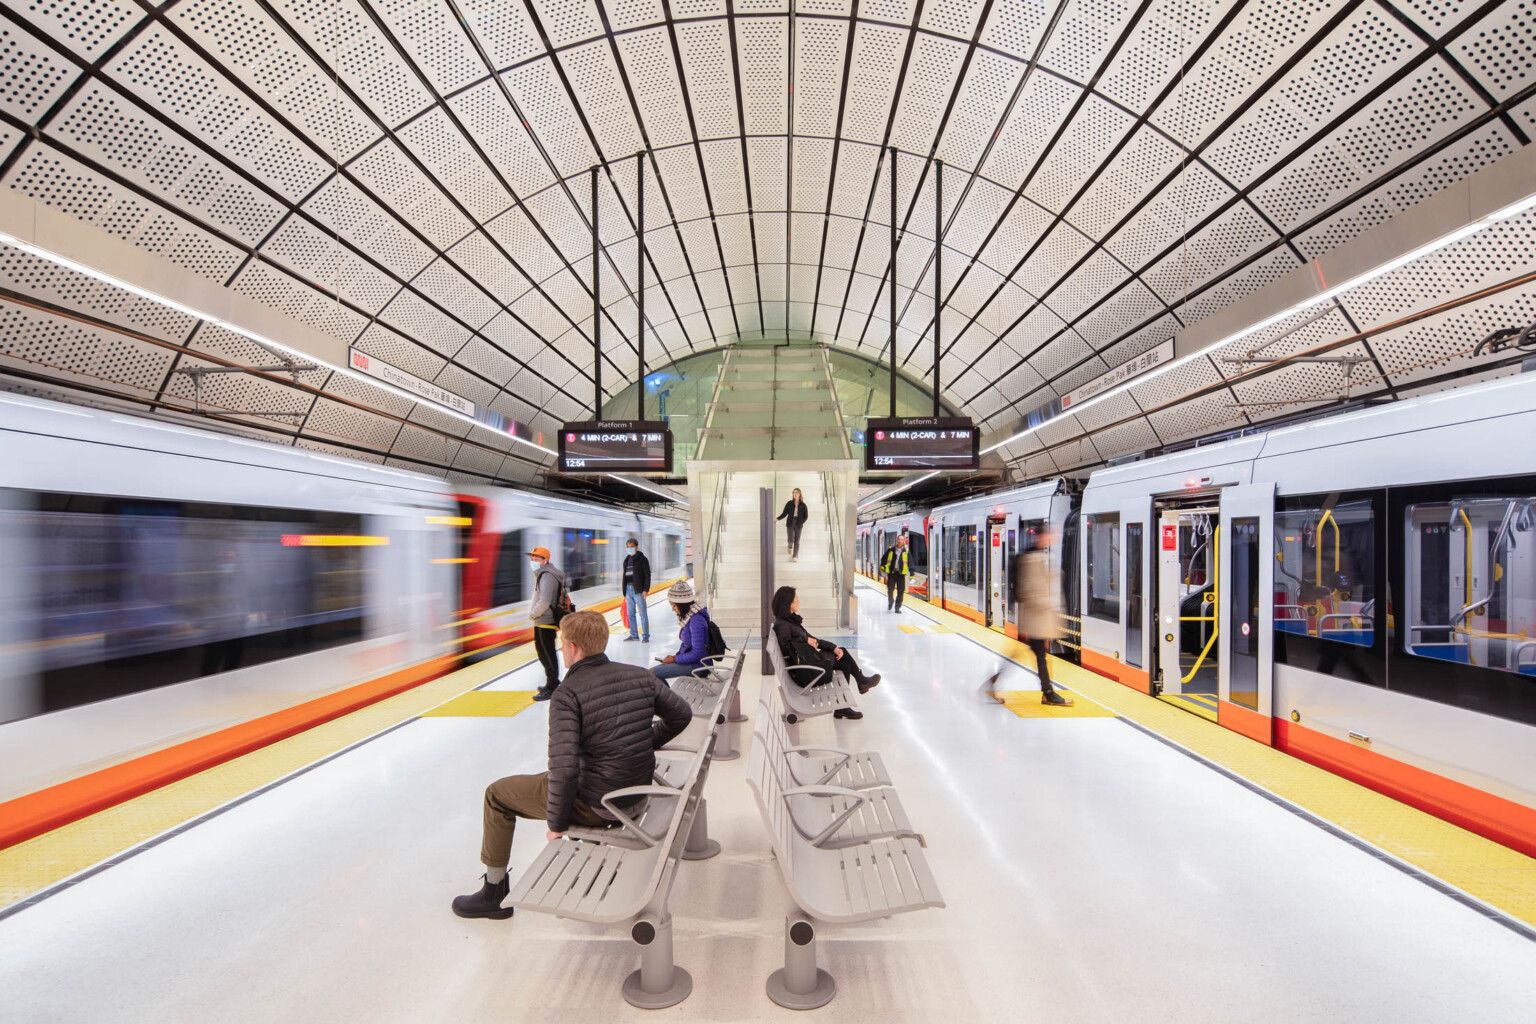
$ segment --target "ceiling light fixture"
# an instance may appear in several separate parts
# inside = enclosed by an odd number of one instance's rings
[[[492,427],[458,411],[392,385],[377,378],[359,373],[345,366],[333,364],[279,341],[97,269],[73,259],[0,230],[0,242],[54,264],[231,332],[262,346],[273,348],[419,404],[423,404],[437,411],[503,438],[510,437],[515,441],[550,456],[557,456],[556,452],[534,442]]]
[[[887,499],[891,496],[939,474],[939,470],[935,470],[924,475],[907,481],[891,490],[879,493],[858,506],[858,510],[861,511],[870,505]]]
[[[1076,414],[1090,406],[1126,392],[1195,359],[1206,358],[1217,349],[1271,327],[1298,313],[1333,300],[1345,292],[1395,271],[1413,262],[1465,239],[1492,225],[1512,218],[1536,208],[1536,192],[1483,217],[1359,274],[1220,339],[1213,343],[1155,368],[1127,382],[1075,405],[1040,423],[983,449],[981,454],[987,454],[1020,440],[1065,417]]]

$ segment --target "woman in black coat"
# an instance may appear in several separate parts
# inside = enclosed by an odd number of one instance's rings
[[[823,674],[802,686],[809,687],[830,681],[832,671],[842,672],[856,681],[861,695],[879,684],[880,674],[864,675],[849,652],[831,642],[812,637],[804,627],[802,617],[798,614],[799,602],[795,588],[783,585],[776,592],[770,605],[774,615],[773,631],[787,665],[808,665],[824,668]],[[858,719],[863,714],[850,708],[841,708],[834,712],[835,717]]]
[[[808,508],[803,499],[801,489],[793,488],[791,500],[787,501],[777,520],[786,520],[788,540],[788,552],[793,562],[798,560],[801,531],[808,516]]]

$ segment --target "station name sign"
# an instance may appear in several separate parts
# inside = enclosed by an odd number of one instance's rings
[[[865,468],[870,471],[973,470],[979,467],[979,431],[969,418],[956,417],[869,418],[865,430]]]
[[[475,403],[429,381],[391,365],[378,357],[350,347],[347,351],[347,365],[358,372],[378,379],[426,400],[469,416],[475,415]]]
[[[1169,338],[1157,346],[1118,366],[1107,373],[1060,397],[1060,405],[1063,410],[1082,403],[1156,367],[1171,361],[1174,357],[1174,340]]]
[[[672,435],[666,423],[656,421],[581,421],[564,424],[559,434],[559,472],[580,474],[586,473],[632,472],[670,474],[672,470]]]

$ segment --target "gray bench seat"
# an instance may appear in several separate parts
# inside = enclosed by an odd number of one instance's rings
[[[826,671],[817,666],[788,666],[775,635],[771,633],[764,637],[764,644],[768,651],[783,704],[784,721],[791,725],[808,718],[831,714],[842,708],[858,709],[858,687],[842,673]],[[807,687],[801,685],[806,678],[816,678],[828,673],[831,678]]]

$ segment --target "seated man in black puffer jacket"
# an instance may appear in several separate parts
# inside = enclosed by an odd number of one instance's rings
[[[564,615],[559,629],[567,675],[549,703],[549,772],[537,775],[511,776],[492,783],[485,791],[482,861],[486,868],[485,883],[479,892],[454,898],[453,911],[461,917],[509,918],[514,908],[500,906],[510,890],[507,867],[517,817],[547,820],[547,839],[558,840],[570,824],[595,828],[612,822],[601,803],[603,796],[620,788],[651,784],[656,765],[655,751],[680,734],[692,720],[689,704],[643,667],[611,662],[604,653],[609,634],[609,623],[597,612],[579,611]]]

